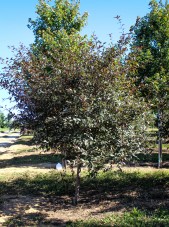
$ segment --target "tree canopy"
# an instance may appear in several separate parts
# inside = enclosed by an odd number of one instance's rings
[[[39,49],[43,50],[42,49],[46,50],[50,49],[51,45],[55,45],[55,46],[59,47],[59,45],[63,46],[63,41],[65,38],[65,42],[67,36],[79,33],[86,23],[86,22],[88,15],[89,14],[85,13],[81,16],[79,12],[79,10],[80,2],[76,0],[71,1],[71,2],[67,0],[55,0],[53,5],[51,5],[44,0],[39,0],[39,4],[37,6],[37,10],[36,12],[38,16],[35,20],[29,19],[29,23],[28,27],[33,31],[35,37],[35,41],[32,47],[36,52],[38,48]]]
[[[167,0],[165,4],[161,1],[159,2],[152,0],[149,5],[150,5],[150,13],[143,17],[137,19],[136,23],[131,29],[133,32],[133,40],[132,44],[133,52],[137,54],[137,58],[138,68],[136,73],[135,71],[134,76],[136,80],[136,84],[139,88],[143,96],[153,105],[155,110],[159,109],[164,110],[168,109],[169,103],[169,22],[169,5]]]

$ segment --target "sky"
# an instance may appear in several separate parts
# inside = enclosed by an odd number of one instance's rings
[[[80,13],[87,12],[89,13],[87,25],[83,28],[82,34],[92,35],[94,33],[101,41],[105,42],[109,42],[109,34],[112,34],[113,41],[117,40],[120,35],[120,27],[117,21],[114,17],[118,15],[121,17],[126,32],[129,30],[130,26],[134,24],[137,16],[142,17],[146,15],[149,11],[149,0],[80,0]],[[0,0],[0,57],[4,58],[11,57],[11,53],[8,46],[13,46],[18,47],[21,42],[26,46],[29,46],[34,40],[33,32],[27,28],[28,18],[35,19],[37,16],[35,12],[36,10],[36,5],[38,4],[38,0]],[[7,109],[14,104],[12,104],[7,100],[8,94],[5,90],[0,90],[0,107],[1,105],[0,111],[7,113]],[[0,73],[2,70],[0,65],[0,67]]]

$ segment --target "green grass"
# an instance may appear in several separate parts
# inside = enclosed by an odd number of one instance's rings
[[[148,132],[157,132],[158,130],[158,128],[154,128],[156,127],[152,128],[148,128],[147,131]]]
[[[73,227],[96,227],[100,226],[133,227],[169,226],[169,205],[167,201],[169,200],[169,170],[149,171],[149,168],[148,171],[123,172],[117,171],[99,172],[96,178],[90,178],[85,170],[82,172],[80,193],[79,207],[86,206],[92,206],[96,207],[103,203],[109,204],[112,202],[116,202],[115,210],[103,206],[99,212],[107,217],[98,220],[92,219],[85,221],[66,222],[60,220],[64,226]],[[13,173],[8,176],[8,173],[0,176],[0,206],[5,203],[4,195],[11,195],[43,197],[51,201],[55,201],[62,200],[62,204],[67,204],[72,210],[72,198],[74,194],[75,184],[75,177],[69,172],[66,173],[53,170],[49,172],[39,174],[30,172],[19,174]],[[13,157],[12,159],[0,160],[0,168],[22,165],[44,163],[48,162],[53,163],[61,162],[61,156],[58,154],[40,154],[31,147],[31,149],[18,150],[15,154],[22,154],[23,152],[23,156]],[[55,222],[47,219],[44,213],[35,213],[19,215],[17,214],[8,219],[4,226],[59,226],[57,219]],[[18,145],[33,145],[32,136],[22,136],[13,144]],[[145,156],[141,153],[140,158],[141,162],[148,161],[157,162],[158,157],[158,153],[153,153]],[[169,160],[169,153],[165,152],[163,154],[163,160],[165,161]],[[46,209],[41,205],[42,210]],[[152,203],[152,206],[146,205]],[[34,151],[34,154],[27,152],[31,152]],[[107,211],[110,215],[106,215]]]
[[[168,227],[169,225],[169,211],[167,210],[158,210],[158,209],[153,213],[140,210],[136,209],[135,207],[132,211],[121,214],[114,213],[100,220],[96,219],[91,219],[87,221],[80,221],[61,223],[65,225],[61,225],[61,226],[72,227],[112,227],[110,226],[119,227]],[[18,215],[9,219],[8,220],[5,224],[4,226],[56,226],[60,226],[60,225],[55,222],[56,225],[52,225],[50,221],[46,221],[46,216],[43,214],[37,213],[32,213],[30,214]]]
[[[169,171],[163,171],[144,172],[121,172],[117,171],[99,172],[96,178],[90,178],[85,171],[83,172],[81,181],[80,198],[78,206],[80,207],[85,206],[97,206],[104,201],[108,204],[114,201],[116,202],[115,210],[111,210],[111,207],[104,206],[100,209],[98,214],[105,214],[109,211],[109,215],[104,218],[97,220],[93,219],[86,221],[80,221],[65,223],[64,224],[69,227],[107,226],[134,226],[169,226],[169,212],[168,208],[169,204],[166,202],[169,198]],[[0,197],[3,198],[3,195],[17,195],[36,196],[45,198],[51,201],[58,202],[60,197],[62,204],[67,204],[70,209],[73,209],[71,199],[74,194],[75,178],[69,173],[62,173],[54,170],[44,174],[37,174],[33,175],[29,172],[15,176],[11,176],[11,178],[0,178]],[[46,226],[50,226],[53,222],[47,219],[40,213],[33,213],[31,214],[24,214],[23,216],[19,215],[14,216],[6,222],[6,226],[31,226],[33,222],[35,226],[42,226],[43,223]],[[152,203],[153,200],[156,203],[151,207],[147,206],[147,204]],[[125,213],[120,211],[126,209]],[[2,203],[5,202],[2,198]],[[42,211],[44,208],[42,205]]]
[[[0,132],[2,133],[7,132],[9,132],[9,128],[5,127],[4,128],[0,128]]]
[[[18,132],[17,133],[21,130],[17,129],[11,129],[11,130],[7,127],[3,127],[5,128],[0,128],[0,133],[9,133],[7,132],[12,133]]]
[[[29,214],[17,215],[14,217],[10,218],[5,222],[3,226],[15,227],[19,227],[19,226],[23,227],[32,226],[39,226],[43,220],[45,216],[44,214],[32,213]]]
[[[150,173],[144,172],[125,172],[111,171],[106,173],[100,172],[96,178],[92,178],[88,177],[87,173],[84,173],[81,180],[81,193],[82,197],[86,197],[86,201],[99,193],[103,194],[104,200],[114,195],[112,193],[117,193],[130,192],[135,191],[142,194],[146,193],[146,196],[153,198],[157,195],[164,199],[165,195],[167,199],[169,197],[167,189],[169,186],[169,171],[158,171]],[[70,173],[61,173],[54,170],[50,172],[43,174],[31,175],[31,173],[23,174],[16,178],[12,178],[7,181],[0,179],[0,195],[2,194],[9,193],[7,194],[14,193],[27,194],[32,193],[37,194],[69,195],[73,192],[74,178]],[[164,192],[160,195],[158,192],[158,189],[160,193],[162,189]],[[154,191],[155,187],[157,190],[157,194],[156,195]]]
[[[69,222],[66,226],[69,227],[102,227],[100,226],[108,227],[112,226],[117,227],[158,227],[158,226],[162,227],[169,226],[169,210],[155,210],[152,214],[151,212],[147,213],[146,211],[139,210],[135,208],[130,212],[124,212],[126,213],[120,215],[116,214],[109,215],[109,216],[100,220],[93,219],[86,221]]]
[[[132,211],[121,214],[114,213],[100,220],[96,219],[91,219],[87,221],[82,221],[68,222],[64,223],[64,226],[69,227],[112,227],[110,226],[119,227],[168,227],[169,225],[169,211],[164,209],[158,210],[158,209],[153,212],[148,212],[136,209],[135,207]],[[48,220],[47,222],[45,219],[46,218],[44,214],[40,214],[39,212],[38,214],[30,213],[32,214],[18,215],[12,218],[8,219],[4,226],[26,226],[25,223],[29,224],[29,226],[41,226],[42,224],[46,226],[54,226],[56,225],[49,225],[52,223]],[[59,225],[55,224],[57,225],[56,226],[61,226]]]
[[[8,194],[8,195],[12,194],[29,195],[48,195],[46,196],[55,195],[68,195],[72,193],[74,189],[74,181],[71,175],[69,174],[63,175],[53,170],[49,173],[33,175],[29,172],[22,174],[13,176],[11,179],[6,177],[4,178],[0,178],[0,195]]]
[[[25,145],[29,146],[34,145],[33,136],[29,135],[30,136],[21,136],[15,141],[13,145]]]
[[[21,156],[10,158],[12,159],[6,159],[0,160],[0,168],[4,168],[14,166],[12,167],[17,167],[19,165],[26,165],[30,164],[31,165],[43,163],[56,163],[61,162],[61,156],[58,154],[50,154],[48,153],[44,154],[34,153],[36,154],[26,155]],[[26,151],[29,152],[29,150],[23,150],[21,151],[25,153]]]
[[[169,144],[164,144],[161,146],[165,149],[169,149]]]
[[[15,151],[15,155],[24,154],[22,153],[26,154],[24,153],[29,153],[36,152],[36,148],[27,148],[29,149],[25,148],[27,149],[23,148],[25,149],[17,149],[19,150]]]

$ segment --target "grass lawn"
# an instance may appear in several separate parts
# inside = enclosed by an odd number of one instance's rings
[[[46,153],[38,151],[34,145],[31,136],[20,136],[10,147],[2,148],[0,155],[0,226],[43,226],[79,226],[83,227],[88,226],[134,226],[169,226],[169,169],[159,169],[148,167],[124,167],[122,173],[115,168],[111,171],[105,172],[100,171],[96,178],[90,178],[85,170],[82,172],[80,193],[80,197],[78,206],[72,206],[72,198],[74,194],[75,178],[70,171],[65,172],[59,172],[54,169],[44,167],[45,162],[56,163],[61,161],[60,155],[53,152]]]
[[[5,128],[7,127],[3,128],[0,128],[0,132],[2,133],[9,132],[9,128]]]
[[[108,227],[108,226],[125,227],[133,227],[137,226],[144,227],[152,227],[165,226],[169,226],[169,211],[167,210],[157,210],[153,213],[149,212],[149,213],[144,212],[146,211],[139,210],[135,207],[133,210],[129,212],[125,212],[122,214],[118,214],[114,213],[104,218],[99,221],[95,219],[87,221],[79,221],[72,223],[73,222],[68,222],[66,226],[73,227],[99,227],[103,226]]]
[[[15,224],[17,226],[27,226],[34,222],[35,226],[47,225],[61,223],[65,226],[169,226],[169,170],[160,171],[156,170],[144,170],[136,171],[132,170],[126,170],[122,173],[118,171],[112,171],[104,173],[100,172],[96,178],[91,180],[84,171],[81,182],[81,194],[78,206],[74,207],[70,201],[74,193],[74,185],[75,179],[70,173],[64,174],[59,173],[53,170],[47,173],[36,174],[28,171],[26,174],[14,175],[0,178],[0,207],[6,204],[12,207],[13,211],[12,219],[8,218],[5,223],[9,225]],[[26,214],[31,209],[32,216]],[[1,215],[6,215],[5,210],[2,210]],[[17,208],[20,207],[19,213]],[[60,215],[60,220],[57,219]],[[48,218],[50,215],[52,218]]]
[[[19,132],[21,130],[17,129],[11,129],[10,131],[10,128],[6,127],[2,128],[0,128],[0,133],[5,133],[12,132],[16,133],[14,132]]]

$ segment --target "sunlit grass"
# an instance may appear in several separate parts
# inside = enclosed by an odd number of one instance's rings
[[[5,127],[4,128],[0,128],[0,133],[9,132],[9,128]]]
[[[107,227],[111,226],[118,227],[136,227],[134,226],[143,227],[149,227],[162,226],[166,227],[169,226],[169,210],[163,209],[158,210],[158,209],[153,212],[148,212],[140,210],[136,208],[135,208],[130,212],[125,212],[122,214],[114,213],[100,220],[96,219],[93,219],[86,221],[69,222],[66,226],[69,227],[99,227],[103,226]]]

